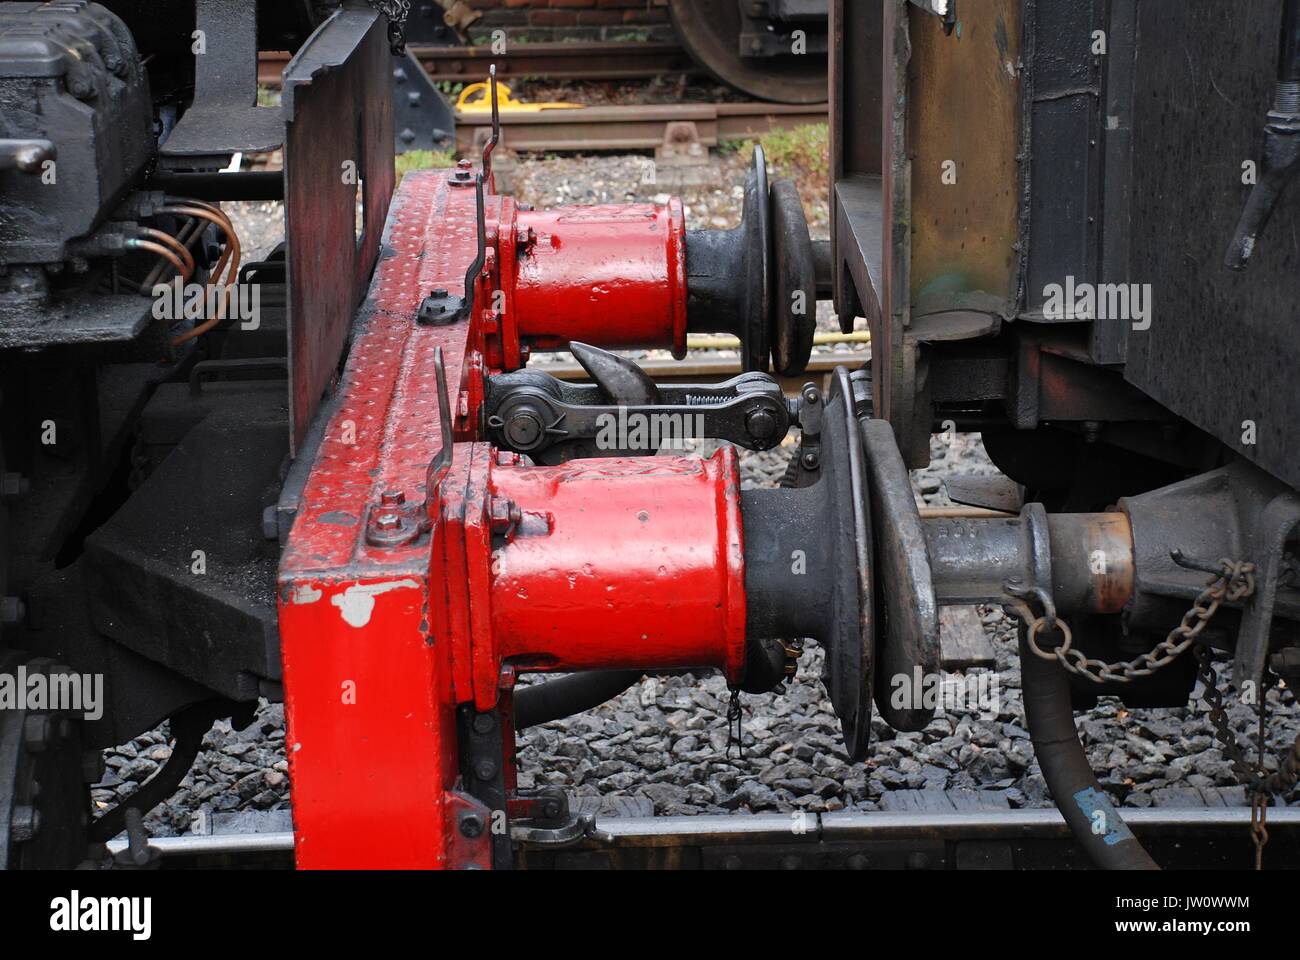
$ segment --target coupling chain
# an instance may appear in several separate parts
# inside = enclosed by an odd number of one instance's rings
[[[1040,587],[1026,589],[1009,582],[1005,587],[1012,612],[1026,624],[1029,649],[1037,656],[1046,660],[1057,660],[1067,671],[1099,684],[1109,682],[1128,683],[1139,677],[1147,677],[1173,662],[1191,647],[1225,600],[1235,602],[1249,597],[1255,590],[1255,566],[1250,562],[1220,560],[1220,573],[1210,580],[1180,621],[1159,644],[1130,661],[1109,663],[1090,658],[1073,646],[1072,632],[1067,624],[1058,618],[1051,595]],[[1058,646],[1046,650],[1037,642],[1043,633],[1059,633],[1061,641]],[[1043,616],[1035,616],[1027,601],[1035,597],[1043,607]]]
[[[388,24],[388,34],[391,50],[394,55],[402,55],[405,51],[405,33],[406,23],[410,13],[410,0],[367,0],[368,4],[377,11],[386,17]]]

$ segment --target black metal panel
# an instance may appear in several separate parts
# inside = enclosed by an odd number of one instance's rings
[[[1029,64],[1031,100],[1029,124],[1031,141],[1029,210],[1029,249],[1024,311],[1041,317],[1046,285],[1063,283],[1068,275],[1081,282],[1094,280],[1097,254],[1096,216],[1100,167],[1095,133],[1099,85],[1092,48],[1092,30],[1102,23],[1093,8],[1100,4],[1075,0],[1033,0]]]
[[[1151,283],[1155,309],[1149,330],[1129,332],[1126,378],[1166,406],[1292,485],[1300,485],[1300,396],[1294,381],[1300,366],[1300,329],[1296,315],[1300,294],[1300,189],[1284,194],[1246,272],[1239,274],[1225,268],[1222,261],[1249,188],[1242,183],[1242,163],[1258,157],[1263,119],[1271,104],[1282,0],[1221,3],[1142,3],[1138,8],[1138,52],[1135,66],[1129,283]],[[1255,422],[1258,442],[1242,444],[1243,421]]]
[[[287,446],[284,426],[287,413],[282,385],[277,381],[206,384],[196,399],[186,383],[160,386],[143,418],[146,445],[150,436],[169,437],[174,419],[206,415],[108,521],[87,539],[84,560],[85,580],[95,628],[117,642],[233,700],[248,700],[263,690],[259,678],[279,680],[280,664],[274,585],[279,547],[265,537],[261,522],[264,507],[274,502]]]

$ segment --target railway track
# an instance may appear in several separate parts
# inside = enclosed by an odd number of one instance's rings
[[[547,43],[511,43],[504,54],[494,52],[490,46],[410,46],[427,73],[436,81],[478,80],[487,74],[488,63],[496,63],[500,79],[543,76],[549,79],[590,80],[649,79],[672,73],[700,73],[700,69],[683,49],[675,43],[631,42],[555,42]],[[259,54],[258,79],[260,84],[277,88],[283,70],[291,58],[288,52],[263,52]]]
[[[673,142],[692,141],[708,149],[727,141],[742,140],[780,128],[789,128],[827,121],[827,104],[800,105],[748,102],[720,102],[646,105],[601,106],[522,113],[506,112],[501,115],[502,144],[518,151],[644,150],[665,145],[672,135]],[[457,146],[462,151],[479,149],[491,130],[491,118],[487,112],[457,110]]]
[[[603,838],[561,848],[522,844],[515,857],[518,867],[533,869],[597,868],[686,869],[1081,869],[1090,865],[1055,808],[948,813],[892,812],[805,814],[766,814],[750,816],[611,818],[598,822]],[[1249,833],[1248,808],[1159,808],[1123,811],[1126,822],[1162,867],[1177,869],[1247,869],[1253,867],[1254,852]],[[289,832],[159,838],[152,841],[165,869],[292,867],[294,838]],[[1265,867],[1300,863],[1300,808],[1270,809]],[[114,854],[126,846],[122,841],[109,844]]]

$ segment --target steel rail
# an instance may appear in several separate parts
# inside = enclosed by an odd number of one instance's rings
[[[1046,866],[1058,857],[1061,865],[1084,866],[1087,860],[1075,846],[1068,827],[1056,808],[939,813],[907,811],[809,813],[801,822],[797,814],[715,815],[599,819],[600,837],[563,850],[534,844],[522,844],[521,857],[526,864],[560,857],[552,866],[581,865],[593,855],[610,854],[609,866],[753,866],[882,865],[937,867],[963,865],[961,850],[946,850],[945,844],[967,845],[966,865],[971,865],[970,853],[998,858],[996,845],[1004,845],[1023,864]],[[1162,844],[1170,866],[1212,866],[1239,859],[1242,865],[1252,862],[1248,807],[1124,809],[1125,823],[1144,840]],[[192,835],[151,839],[165,865],[240,865],[244,861],[258,861],[270,866],[289,866],[293,849],[292,832]],[[1300,807],[1269,809],[1272,866],[1295,866],[1296,841],[1300,838]],[[107,844],[114,855],[127,847],[123,839]],[[685,851],[703,852],[703,858],[682,858]]]
[[[664,145],[669,124],[691,123],[698,144],[712,149],[722,143],[755,137],[775,129],[789,129],[808,124],[827,122],[828,104],[796,105],[747,102],[722,102],[604,106],[522,112],[501,113],[502,144],[516,151],[642,150]],[[457,111],[457,144],[462,153],[473,150],[490,129],[491,117],[484,111]]]
[[[433,81],[477,80],[486,76],[488,64],[497,63],[499,78],[544,77],[548,79],[581,80],[652,79],[669,73],[696,74],[702,72],[685,50],[675,43],[653,42],[551,42],[547,43],[510,43],[504,53],[495,53],[490,46],[436,46],[412,45],[411,49]],[[258,82],[264,86],[279,87],[282,72],[292,56],[284,51],[264,51],[259,54]]]

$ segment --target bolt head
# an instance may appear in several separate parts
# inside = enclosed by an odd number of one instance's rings
[[[390,512],[386,512],[376,516],[374,524],[377,529],[385,531],[395,531],[401,529],[402,521],[400,515]]]
[[[746,419],[746,427],[751,436],[759,440],[765,440],[770,438],[776,430],[777,422],[771,411],[766,409],[759,409],[749,413]]]
[[[386,490],[381,495],[381,503],[385,506],[393,507],[402,505],[407,501],[404,492],[400,490]]]
[[[498,766],[494,761],[486,758],[477,762],[474,767],[476,776],[481,780],[488,781],[492,780],[497,774]]]
[[[487,714],[478,714],[473,721],[473,727],[475,731],[481,734],[485,734],[491,732],[494,728],[495,724],[491,715]]]
[[[468,811],[461,814],[458,826],[462,835],[468,838],[476,838],[482,835],[484,828],[484,821],[480,814],[472,811]]]

